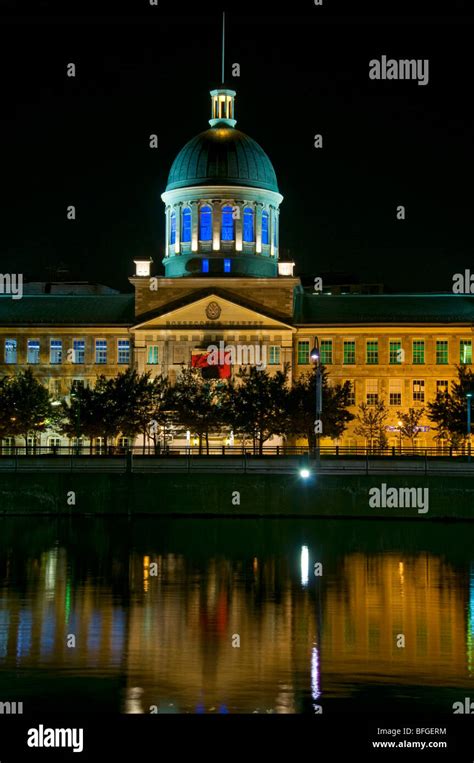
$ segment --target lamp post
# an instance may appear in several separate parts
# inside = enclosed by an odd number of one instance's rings
[[[315,389],[316,387],[315,402],[316,413],[315,430],[317,426],[318,432],[315,431],[316,439],[316,445],[315,454],[317,463],[320,463],[320,427],[322,408],[322,381],[321,366],[319,342],[318,336],[314,338],[314,346],[310,353],[310,358],[315,368],[316,380]]]
[[[400,421],[398,421],[399,437],[399,452],[401,456],[402,450],[402,422]]]
[[[471,402],[473,393],[470,389],[470,391],[466,392],[467,406],[467,424],[468,446],[468,462],[472,461],[471,460]]]
[[[79,442],[81,426],[81,404],[80,395],[78,392],[77,385],[73,385],[71,391],[71,398],[75,398],[77,406],[76,413],[75,421],[76,433],[76,455],[80,455],[80,447]]]

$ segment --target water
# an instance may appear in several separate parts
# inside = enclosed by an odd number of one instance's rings
[[[300,520],[267,520],[78,519],[16,518],[0,519],[0,701],[22,701],[26,711],[149,713],[151,708],[160,713],[314,713],[320,705],[325,712],[386,710],[408,712],[452,712],[452,703],[474,695],[474,525],[407,522]],[[315,563],[322,563],[322,575],[315,576]]]

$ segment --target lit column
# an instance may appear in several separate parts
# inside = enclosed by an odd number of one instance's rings
[[[198,218],[199,206],[197,201],[191,201],[192,225],[192,251],[194,252],[198,251]]]
[[[220,251],[220,238],[221,216],[221,205],[219,201],[214,201],[213,204],[213,251]]]
[[[256,244],[256,253],[262,253],[262,219],[263,205],[260,203],[256,203],[255,208],[255,222]]]
[[[244,202],[236,201],[234,206],[237,206],[239,210],[239,215],[235,221],[235,231],[236,247],[236,251],[242,251],[243,246],[242,244],[243,238],[242,234],[243,230],[243,212],[246,205]]]
[[[275,212],[274,208],[270,205],[269,212],[270,210],[269,219],[269,230],[270,252],[270,256],[274,257],[274,236],[275,216]]]
[[[165,212],[166,225],[165,252],[165,256],[168,257],[169,255],[169,249],[170,227],[170,208],[171,207],[167,206]]]
[[[279,248],[279,209],[274,208],[273,212],[274,220],[274,236],[272,240],[272,255],[278,259],[279,255],[278,256]]]
[[[176,228],[175,249],[175,254],[180,254],[181,232],[181,216],[182,204],[180,203],[175,205],[174,209],[176,216]]]

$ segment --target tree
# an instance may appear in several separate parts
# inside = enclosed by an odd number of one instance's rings
[[[29,369],[3,379],[1,386],[2,427],[4,435],[24,437],[26,449],[28,452],[28,437],[32,436],[35,440],[39,433],[55,426],[57,421],[58,415],[51,401],[48,390],[34,377],[33,372]]]
[[[290,432],[295,435],[306,438],[311,449],[316,446],[315,420],[316,371],[306,373],[294,381],[289,396]],[[322,413],[321,417],[322,425],[322,435],[336,440],[345,430],[348,422],[354,419],[354,415],[347,410],[350,399],[351,386],[350,382],[330,386],[327,370],[322,366]]]
[[[271,436],[284,434],[289,431],[289,415],[288,411],[289,393],[287,386],[287,369],[271,374],[263,370],[258,370],[254,365],[250,369],[242,368],[234,379],[229,382],[222,396],[222,402],[225,420],[231,427],[234,433],[241,435],[244,441],[248,437],[252,439],[254,450],[257,443],[259,455],[263,453],[263,445]]]
[[[407,413],[398,410],[398,416],[402,425],[399,429],[401,436],[410,440],[412,447],[416,444],[414,442],[419,432],[420,428],[419,424],[424,414],[425,410],[424,408],[416,409],[410,407]]]
[[[153,443],[156,452],[159,447],[160,428],[163,428],[163,436],[164,446],[166,443],[166,433],[168,429],[176,419],[176,412],[174,409],[174,398],[173,389],[170,385],[168,379],[160,375],[152,379],[151,388],[151,403],[150,416],[147,421],[143,420],[144,426],[143,432],[144,438],[144,448],[145,446],[145,439],[149,438]]]
[[[376,448],[382,450],[386,448],[388,443],[385,427],[385,423],[389,415],[384,400],[378,400],[375,404],[371,405],[365,403],[361,403],[356,417],[358,422],[354,430],[355,434],[365,438],[369,444],[369,449]]]
[[[90,439],[91,451],[93,439],[100,436],[104,438],[106,449],[110,439],[116,437],[121,431],[120,425],[119,408],[116,399],[115,380],[102,375],[97,378],[94,387],[77,386],[70,396],[70,403],[63,401],[62,406],[63,420],[61,428],[62,433],[70,437],[79,437],[84,436]]]
[[[458,448],[464,445],[467,437],[467,402],[466,393],[474,390],[474,372],[464,366],[457,366],[458,380],[451,383],[451,391],[439,392],[434,401],[428,402],[428,418],[436,424],[437,432],[436,440],[446,439],[452,447]]]
[[[185,430],[195,431],[199,439],[199,455],[202,451],[204,440],[206,444],[206,453],[209,449],[209,434],[213,431],[219,431],[222,421],[221,408],[219,398],[219,391],[222,384],[219,380],[204,379],[199,369],[191,368],[182,368],[171,394],[177,420]]]
[[[119,374],[112,380],[111,393],[115,405],[117,409],[117,426],[122,435],[130,439],[133,443],[139,433],[145,434],[150,424],[154,407],[153,382],[148,371],[140,376],[135,369],[128,369]]]

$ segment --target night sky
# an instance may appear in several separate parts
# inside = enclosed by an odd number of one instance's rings
[[[258,141],[272,159],[284,199],[281,209],[281,257],[296,260],[296,273],[308,276],[345,272],[364,282],[384,282],[387,291],[451,291],[453,274],[473,266],[473,20],[462,16],[462,3],[449,3],[452,18],[414,16],[413,2],[396,4],[399,11],[411,7],[413,17],[374,17],[358,2],[358,17],[345,17],[341,2],[317,8],[309,1],[288,3],[287,15],[273,3],[237,4],[229,4],[226,79],[236,90],[237,127]],[[160,274],[164,245],[164,207],[160,198],[173,158],[190,138],[207,128],[210,115],[209,90],[220,83],[220,36],[222,3],[185,3],[161,0],[158,10],[136,0],[127,6],[61,2],[60,7],[46,1],[30,4],[1,0],[0,56],[2,157],[1,272],[23,272],[26,279],[53,280],[58,267],[68,270],[66,277],[100,282],[126,291],[136,256],[153,256]],[[429,84],[424,87],[412,81],[370,81],[369,61],[384,54],[394,58],[430,59]],[[66,221],[66,206],[76,205],[77,221]],[[76,63],[76,79],[66,77],[66,63]],[[148,148],[149,134],[159,135],[159,149]],[[323,134],[324,149],[313,148],[314,134]],[[406,206],[406,221],[396,220],[396,206]],[[230,77],[233,62],[241,64],[241,78]]]

